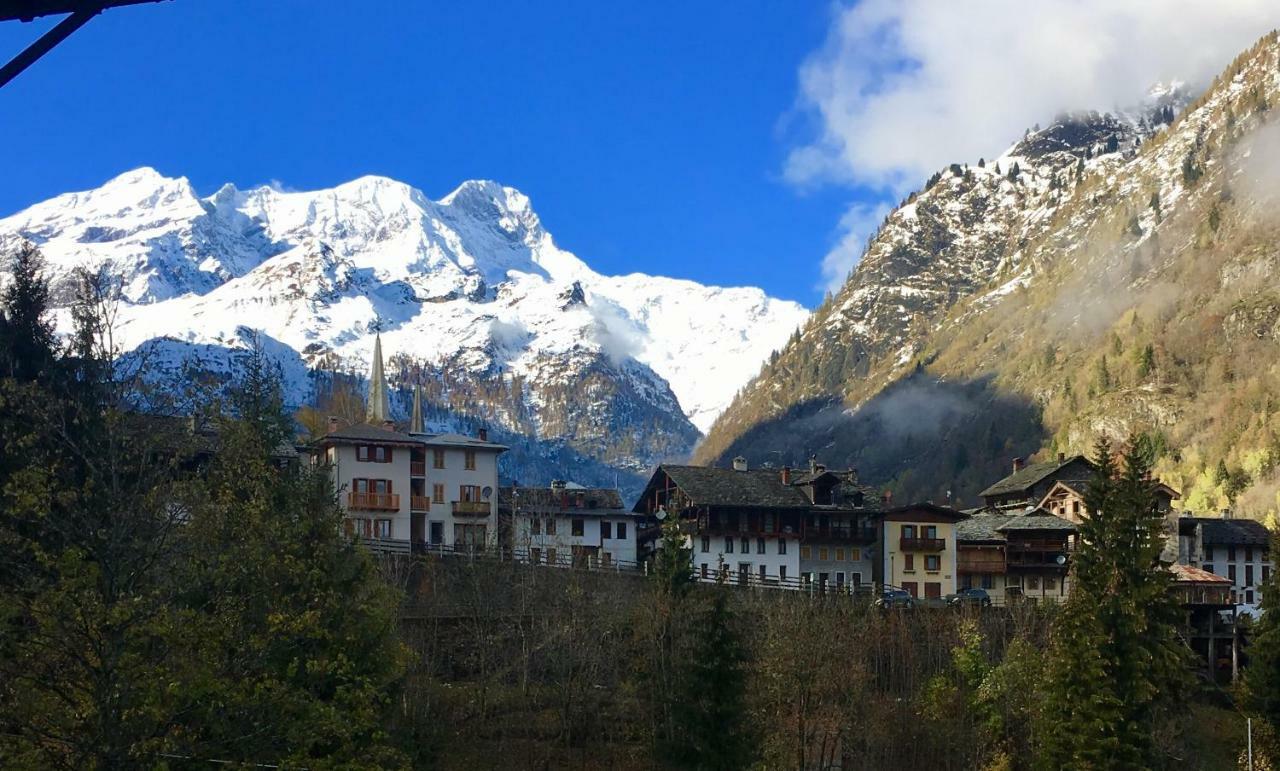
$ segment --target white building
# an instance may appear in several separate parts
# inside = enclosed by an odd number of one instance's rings
[[[1261,585],[1269,579],[1273,564],[1269,553],[1270,533],[1264,525],[1256,520],[1224,517],[1181,517],[1178,522],[1179,542],[1178,562],[1196,567],[1230,580],[1237,612],[1256,616],[1261,600]]]
[[[627,510],[617,490],[604,488],[584,488],[557,481],[547,488],[521,487],[504,487],[499,490],[499,513],[503,544],[519,560],[531,563],[569,566],[638,568],[637,536],[642,517]]]
[[[483,428],[475,438],[454,434],[430,434],[423,430],[420,393],[415,392],[414,409],[409,432],[398,431],[388,417],[387,393],[382,364],[380,340],[376,340],[366,423],[340,427],[336,418],[330,418],[328,432],[313,443],[313,459],[329,466],[346,516],[347,530],[367,538],[408,542],[415,547],[483,547],[496,543],[498,456],[508,448],[489,441]]]

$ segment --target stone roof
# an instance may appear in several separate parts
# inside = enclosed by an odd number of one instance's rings
[[[1066,458],[1060,462],[1056,460],[1040,463],[1030,464],[998,481],[980,493],[982,497],[1000,495],[1028,490],[1046,477],[1079,460],[1084,460],[1088,462],[1081,454]]]
[[[410,438],[428,446],[452,446],[479,449],[502,450],[508,449],[507,446],[474,437],[453,433],[443,434],[410,434]]]
[[[987,510],[979,510],[967,519],[961,521],[956,524],[956,537],[958,542],[978,543],[983,542],[1004,542],[1007,538],[997,529],[1011,518],[1009,515],[997,513]]]
[[[329,433],[317,439],[317,444],[329,441],[344,442],[367,441],[400,444],[415,444],[419,443],[415,437],[396,431],[364,423],[359,423],[348,426]]]
[[[1074,523],[1050,513],[1042,509],[1035,509],[1034,511],[1008,517],[1006,522],[997,529],[1005,533],[1016,531],[1037,530],[1044,531],[1075,532],[1078,528]]]
[[[583,511],[574,505],[562,505],[567,500],[572,504],[580,494],[584,497],[588,510],[614,510],[607,512],[612,514],[627,513],[619,490],[608,488],[577,488],[561,490],[555,490],[545,487],[508,487],[498,488],[498,501],[500,505],[510,506],[517,501],[521,508],[563,509],[577,511]]]
[[[1262,523],[1251,519],[1242,519],[1195,517],[1195,521],[1200,524],[1202,541],[1206,544],[1219,545],[1269,546],[1271,534]]]
[[[783,484],[780,469],[753,469],[741,471],[710,467],[664,464],[659,467],[696,505],[806,509],[855,509],[852,505],[814,505],[800,486],[811,480],[803,480],[793,477],[790,484]],[[840,486],[843,493],[854,491],[862,493],[865,504],[856,510],[876,509],[879,494],[871,488],[844,481]],[[841,472],[828,470],[824,473],[846,478]]]

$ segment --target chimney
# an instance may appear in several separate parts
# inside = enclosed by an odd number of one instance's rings
[[[816,473],[817,467],[816,456],[811,456],[809,460],[809,469],[811,474]]]
[[[390,431],[394,431],[394,423],[391,419],[386,419],[382,421],[381,427],[386,430]]]
[[[327,433],[333,433],[337,431],[339,427],[339,420],[337,416],[330,415],[327,419]]]
[[[781,481],[783,485],[790,485],[791,481],[791,467],[784,465],[781,470]]]
[[[1020,457],[1014,457],[1012,464],[1013,472],[1016,473],[1022,470],[1023,466],[1023,459]]]
[[[819,474],[824,473],[827,467],[823,464],[819,463],[814,465],[814,473]]]
[[[892,490],[885,490],[882,494],[882,504],[888,506],[892,504]]]
[[[488,433],[487,428],[482,427],[478,429],[477,436],[480,441],[487,442],[488,440]]]
[[[1064,452],[1059,452],[1057,455],[1057,463],[1061,464],[1065,463],[1066,457]]]
[[[738,471],[740,472],[748,470],[748,461],[742,456],[736,456],[732,462],[732,467],[734,471]]]

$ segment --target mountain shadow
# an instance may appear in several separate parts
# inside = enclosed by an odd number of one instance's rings
[[[862,405],[850,407],[837,399],[817,399],[801,402],[775,418],[761,422],[741,436],[716,461],[721,466],[739,454],[756,466],[806,465],[811,456],[831,468],[857,468],[861,481],[889,490],[897,501],[929,500],[961,506],[978,505],[980,491],[1009,472],[1012,458],[1029,456],[1044,445],[1046,434],[1039,406],[1021,396],[1000,391],[990,376],[948,382],[919,371],[889,386]]]

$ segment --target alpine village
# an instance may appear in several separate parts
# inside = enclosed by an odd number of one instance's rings
[[[1280,175],[1280,41],[1270,32],[1199,91],[1169,89],[1124,114],[1065,114],[1028,132],[999,158],[949,165],[886,214],[845,282],[808,315],[765,297],[642,276],[602,277],[554,244],[522,193],[491,182],[469,182],[438,202],[387,178],[366,178],[320,193],[227,187],[203,199],[181,181],[145,168],[0,220],[0,768],[22,769],[373,768],[475,769],[1278,769],[1280,764],[1280,596],[1274,558],[1280,509]],[[389,268],[407,228],[463,267],[445,290]],[[688,336],[627,346],[592,337],[640,298]],[[725,389],[716,354],[754,336],[755,324],[784,330],[752,359],[752,376]],[[359,261],[379,248],[377,271]]]

